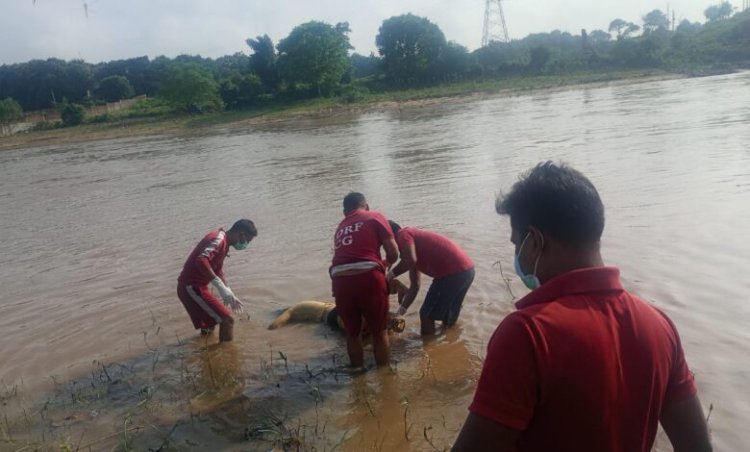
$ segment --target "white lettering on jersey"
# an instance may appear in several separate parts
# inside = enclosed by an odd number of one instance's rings
[[[353,225],[349,225],[339,229],[335,234],[334,243],[334,249],[338,249],[342,246],[349,246],[353,244],[354,238],[353,234],[361,229],[364,224],[363,222],[358,222]]]

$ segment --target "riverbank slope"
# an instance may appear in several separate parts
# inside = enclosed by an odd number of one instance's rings
[[[468,101],[487,96],[511,96],[532,92],[575,88],[581,86],[604,86],[614,84],[642,83],[657,80],[685,77],[685,74],[651,70],[632,71],[522,77],[455,83],[415,89],[410,89],[363,94],[355,99],[343,99],[339,97],[323,98],[276,104],[244,110],[226,111],[206,115],[170,114],[146,117],[130,117],[94,124],[86,124],[74,127],[34,130],[0,138],[0,150],[34,147],[143,136],[212,133],[218,128],[242,128],[273,122],[293,120],[305,117],[322,117],[407,108],[455,101],[459,99]]]

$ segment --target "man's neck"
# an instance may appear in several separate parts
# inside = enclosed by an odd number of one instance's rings
[[[551,256],[546,258],[553,260],[550,262],[540,262],[539,267],[541,275],[537,275],[542,283],[557,276],[577,269],[605,266],[598,246],[595,249],[588,250],[572,249],[559,251],[555,259],[551,259]],[[546,256],[542,256],[543,261]]]

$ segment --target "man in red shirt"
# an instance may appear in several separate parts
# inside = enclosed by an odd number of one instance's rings
[[[188,313],[196,329],[201,329],[202,335],[212,332],[216,324],[220,324],[219,337],[221,342],[232,341],[234,320],[229,310],[235,313],[242,313],[243,304],[226,284],[223,269],[223,263],[231,246],[238,250],[245,249],[257,234],[257,229],[251,220],[240,219],[227,231],[221,229],[210,232],[202,239],[189,256],[178,279],[177,294]],[[212,294],[208,286],[209,282],[215,287],[224,303],[222,303]]]
[[[660,421],[676,452],[712,450],[692,374],[688,370],[677,330],[665,314],[622,288],[617,268],[604,266],[600,252],[600,239],[604,224],[604,208],[595,187],[578,170],[549,162],[537,165],[513,186],[509,194],[497,200],[497,212],[510,215],[516,272],[531,292],[516,303],[518,309],[504,318],[488,343],[487,355],[468,416],[453,451],[604,451],[613,452],[650,451]]]
[[[464,298],[472,283],[475,275],[473,262],[461,248],[447,237],[432,231],[411,227],[401,228],[395,221],[389,221],[397,240],[401,258],[400,262],[387,276],[388,282],[409,270],[410,286],[399,308],[398,315],[404,315],[418,294],[420,287],[420,274],[424,273],[434,279],[425,297],[420,313],[420,327],[422,335],[435,335],[435,321],[441,321],[444,328],[455,324],[459,316]]]
[[[398,250],[390,227],[382,214],[370,210],[364,195],[352,192],[343,199],[344,218],[337,227],[333,240],[334,254],[330,274],[332,281],[332,289],[337,311],[342,319],[347,335],[347,349],[350,360],[350,366],[354,369],[362,369],[364,363],[361,333],[363,317],[371,333],[376,364],[380,367],[389,365],[389,347],[387,331],[387,317],[389,305],[389,293],[385,278],[385,269],[398,259]],[[386,250],[386,260],[381,259],[381,246]]]

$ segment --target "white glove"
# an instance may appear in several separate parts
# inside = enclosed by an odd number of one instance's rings
[[[243,313],[243,303],[238,299],[230,288],[218,277],[217,277],[210,282],[216,287],[219,294],[223,301],[224,305],[231,309],[233,313],[238,314]]]
[[[232,300],[236,298],[232,290],[226,285],[224,283],[219,277],[215,277],[211,282],[216,288],[225,305],[229,305],[232,301]]]
[[[241,314],[243,311],[243,306],[244,306],[241,300],[240,300],[235,296],[232,301],[231,301],[227,304],[226,305],[231,309],[234,314]]]
[[[407,311],[407,309],[402,305],[400,305],[398,310],[397,311],[397,316],[401,317],[404,316]]]

